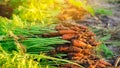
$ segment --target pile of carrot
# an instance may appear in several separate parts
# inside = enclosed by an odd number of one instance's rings
[[[95,36],[96,35],[92,32],[85,26],[79,25],[81,26],[77,25],[79,26],[68,26],[60,24],[58,25],[57,25],[55,29],[58,31],[54,34],[55,33],[46,34],[48,35],[44,34],[45,37],[49,36],[53,37],[51,36],[61,36],[62,39],[70,41],[70,43],[69,44],[65,44],[57,46],[54,51],[56,52],[54,53],[63,53],[67,54],[67,58],[70,59],[70,60],[83,65],[87,64],[87,68],[105,68],[107,66],[111,66],[111,64],[100,58],[96,56],[95,55],[94,47],[98,46],[100,44],[97,40],[96,42]],[[65,68],[67,68],[66,66]]]
[[[80,20],[80,21],[84,19],[88,14],[89,16],[89,12],[87,11],[82,7],[77,7],[71,4],[70,4],[69,0],[65,0],[67,5],[69,5],[68,7],[63,9],[59,15],[57,17],[60,22],[59,23],[54,29],[58,31],[54,33],[45,34],[42,36],[46,37],[50,37],[61,36],[62,39],[70,41],[69,45],[67,42],[67,44],[59,45],[56,47],[55,46],[55,50],[51,51],[51,54],[62,53],[68,54],[66,55],[67,59],[68,59],[75,62],[79,64],[81,64],[87,68],[106,68],[107,66],[111,66],[111,64],[107,62],[104,60],[103,60],[95,55],[94,47],[98,46],[101,43],[97,41],[96,42],[95,35],[95,34],[89,30],[89,28],[85,26],[77,24],[76,21]],[[66,65],[61,65],[60,68],[80,68],[76,66],[71,64],[64,64]]]

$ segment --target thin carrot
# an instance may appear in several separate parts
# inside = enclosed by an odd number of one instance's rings
[[[62,37],[62,39],[66,40],[70,40],[76,36],[73,34],[64,34]]]
[[[70,49],[67,51],[72,52],[82,52],[82,49],[78,47],[72,46],[68,48]]]
[[[67,52],[69,48],[68,46],[60,46],[56,48],[56,51],[59,52]]]
[[[97,68],[93,65],[90,65],[89,68]]]
[[[70,59],[75,60],[81,60],[83,58],[81,57],[73,57]]]
[[[103,64],[99,63],[98,65],[97,63],[97,67],[103,68],[107,67]]]
[[[73,46],[79,46],[77,47],[82,46],[80,47],[86,46],[86,43],[83,42],[79,40],[73,40],[72,44],[73,42]]]
[[[61,35],[57,32],[53,32],[53,33],[44,34],[41,36],[46,37],[52,37],[59,36]]]
[[[69,56],[79,57],[83,57],[84,55],[81,53],[68,53]]]
[[[57,30],[62,30],[69,29],[69,28],[64,26],[61,24],[58,25],[54,28]]]
[[[64,34],[73,34],[77,33],[73,30],[59,30],[59,34],[63,35]]]
[[[89,49],[94,48],[89,44],[85,47]]]
[[[111,66],[111,64],[103,60],[100,60],[100,63],[105,64],[103,65]]]

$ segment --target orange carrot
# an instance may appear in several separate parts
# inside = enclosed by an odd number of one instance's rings
[[[50,37],[59,36],[61,35],[57,32],[53,32],[53,33],[44,34],[41,36],[46,37]]]
[[[91,54],[91,50],[89,49],[84,49],[84,53],[90,55]]]
[[[77,27],[71,27],[71,29],[77,31],[81,29]]]
[[[75,35],[73,34],[64,34],[62,37],[62,39],[66,40],[70,40],[70,39],[74,38]]]
[[[73,30],[59,30],[59,34],[63,35],[64,34],[73,34],[77,33]]]
[[[56,48],[56,51],[59,52],[67,52],[69,48],[68,46],[60,46]]]
[[[89,68],[97,68],[93,65],[90,65]]]
[[[100,63],[105,64],[103,65],[111,66],[111,64],[103,60],[100,60]]]
[[[72,52],[82,52],[82,49],[78,47],[72,46],[68,48],[70,49],[67,51]]]
[[[69,56],[79,57],[83,57],[84,55],[81,53],[68,53]]]
[[[70,59],[75,60],[81,60],[83,58],[81,57],[73,57]]]
[[[89,43],[86,47],[86,48],[91,49],[92,47]]]
[[[92,42],[93,47],[94,46],[97,46],[101,44],[100,42]]]
[[[60,30],[69,29],[69,28],[64,26],[61,24],[57,25],[55,28],[56,30]]]
[[[96,66],[100,68],[104,68],[107,67],[103,64],[100,63],[96,65]]]
[[[83,42],[79,40],[73,40],[72,44],[73,42],[73,46],[79,46],[77,47],[82,46],[80,47],[86,46],[86,43]]]

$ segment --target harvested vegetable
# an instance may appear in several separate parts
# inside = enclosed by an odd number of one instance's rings
[[[66,44],[61,44],[59,47],[59,44],[56,48],[55,46],[55,50],[52,51],[57,54],[58,53],[63,53],[67,54],[66,58],[77,63],[84,65],[88,64],[88,66],[86,67],[91,68],[106,68],[104,67],[112,65],[104,60],[101,60],[99,57],[95,56],[95,52],[93,48],[99,45],[100,44],[97,40],[96,42],[95,35],[95,34],[89,30],[86,26],[79,25],[77,24],[73,25],[72,22],[70,25],[70,23],[68,24],[58,24],[55,29],[57,30],[57,33],[54,34],[57,36],[62,36],[62,39],[70,41],[70,43]],[[50,36],[54,36],[53,35],[52,33],[50,33],[46,35]],[[72,67],[68,65],[69,66],[64,65],[67,67]],[[73,68],[75,68],[74,66]]]

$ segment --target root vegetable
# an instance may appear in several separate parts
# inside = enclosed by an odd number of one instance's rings
[[[69,48],[68,46],[60,46],[56,48],[56,51],[59,52],[67,52]]]
[[[90,55],[91,54],[91,50],[87,49],[84,49],[84,52],[87,56],[87,54]]]
[[[86,46],[86,43],[83,42],[79,40],[73,40],[73,46],[83,47]]]
[[[65,30],[70,28],[64,26],[61,24],[58,25],[54,28],[57,30]]]
[[[68,52],[66,53],[71,52],[76,52],[74,53],[78,52],[82,52],[82,49],[74,46],[60,46],[56,48],[56,51],[59,52],[66,52],[64,53]]]
[[[71,27],[72,30],[79,31],[80,29],[81,28],[75,27]]]
[[[68,56],[80,57],[80,58],[84,56],[82,53],[68,53]]]
[[[55,48],[55,52],[58,53],[58,52],[67,54],[67,56],[66,57],[71,60],[76,61],[77,61],[77,63],[83,64],[83,65],[87,63],[91,66],[86,66],[89,68],[105,68],[107,66],[111,66],[111,64],[109,63],[94,55],[95,54],[95,50],[94,52],[93,47],[94,47],[100,44],[100,43],[96,41],[95,36],[95,34],[89,30],[86,26],[75,24],[74,26],[72,23],[72,26],[69,22],[69,24],[65,23],[65,24],[63,23],[59,25],[55,28],[58,31],[57,34],[53,33],[54,34],[50,33],[49,37],[50,35],[53,36],[58,36],[56,35],[62,36],[62,39],[67,40],[68,40],[72,43],[70,44],[63,44],[59,46],[58,46]],[[62,67],[64,68],[64,66]],[[68,66],[69,68],[69,65]]]
[[[85,47],[89,49],[94,48],[89,44]]]
[[[97,68],[93,65],[90,65],[89,68]]]
[[[96,65],[96,66],[100,68],[104,68],[107,67],[103,64],[100,63]]]
[[[59,30],[59,34],[63,35],[64,34],[73,34],[77,33],[73,30]]]
[[[70,40],[76,36],[73,34],[64,34],[62,37],[62,39],[66,40]]]
[[[107,66],[111,66],[111,64],[103,60],[100,60],[100,63],[106,65]]]
[[[57,32],[52,33],[44,34],[41,36],[46,37],[52,37],[59,36],[61,35]]]
[[[81,57],[72,57],[71,60],[81,60],[83,58]]]
[[[71,46],[68,51],[71,52],[82,52],[82,49],[74,46]]]

